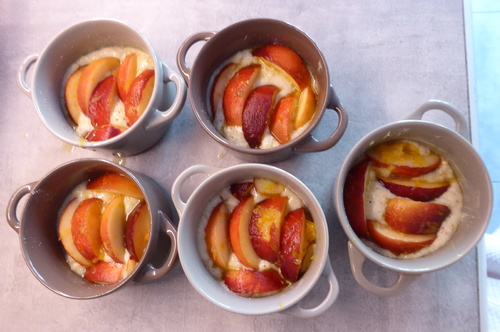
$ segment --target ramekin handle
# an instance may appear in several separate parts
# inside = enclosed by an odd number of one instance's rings
[[[29,56],[23,61],[23,62],[19,68],[17,77],[18,79],[18,85],[23,93],[29,97],[30,98],[32,98],[31,89],[27,81],[27,73],[32,64],[33,64],[38,60],[39,56],[38,54],[34,54]]]
[[[216,167],[205,165],[193,165],[185,170],[177,177],[172,186],[171,192],[172,200],[176,209],[178,213],[179,217],[181,217],[185,208],[186,204],[181,197],[181,190],[186,180],[192,176],[196,174],[206,174],[210,176],[221,170]]]
[[[177,59],[177,65],[188,86],[189,86],[190,82],[191,69],[188,66],[186,62],[186,56],[189,49],[196,43],[202,41],[207,41],[211,39],[217,32],[201,32],[193,35],[187,38],[181,45],[178,51],[176,61]]]
[[[429,100],[407,116],[406,119],[411,120],[421,120],[426,112],[433,110],[440,110],[446,113],[451,116],[455,123],[455,131],[459,133],[461,136],[466,137],[468,136],[468,130],[466,120],[456,107],[449,103],[443,101],[437,100]]]
[[[353,245],[351,241],[348,241],[348,248],[351,270],[355,279],[362,288],[376,295],[386,297],[395,295],[399,293],[407,287],[411,283],[421,275],[419,274],[410,274],[398,273],[398,278],[391,286],[385,287],[376,285],[369,281],[364,274],[362,269],[364,262],[366,259],[364,255]]]
[[[163,69],[163,82],[166,87],[168,82],[173,82],[176,86],[176,94],[172,104],[167,110],[161,111],[157,110],[154,118],[150,124],[146,128],[146,130],[154,130],[169,123],[179,115],[182,110],[185,103],[187,93],[187,89],[186,85],[184,81],[178,74],[173,71],[163,63],[162,65]]]
[[[142,274],[135,280],[138,282],[147,282],[159,279],[167,274],[175,264],[178,253],[177,252],[177,232],[174,226],[166,214],[161,211],[158,212],[161,221],[160,226],[160,231],[166,234],[170,239],[171,243],[170,247],[170,251],[166,260],[163,265],[157,268],[150,263],[146,267]]]
[[[300,307],[300,303],[298,303],[283,312],[290,315],[301,318],[310,318],[315,317],[325,312],[335,301],[338,295],[339,291],[339,287],[338,282],[334,273],[330,261],[328,256],[321,276],[327,279],[329,283],[329,290],[324,300],[317,306],[315,308],[307,309]]]
[[[8,223],[13,230],[19,233],[20,221],[17,216],[17,209],[20,201],[25,195],[29,194],[38,183],[39,182],[33,182],[19,188],[12,196],[8,203],[6,213],[6,218]]]
[[[303,153],[323,151],[331,148],[340,140],[344,133],[347,127],[348,123],[348,115],[337,96],[332,86],[329,86],[331,98],[327,105],[327,108],[336,112],[338,116],[338,123],[336,128],[334,132],[326,139],[322,141],[319,141],[311,135],[309,141],[308,139],[305,143],[291,149],[296,153]]]

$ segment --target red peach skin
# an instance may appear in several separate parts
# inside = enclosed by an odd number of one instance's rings
[[[280,99],[277,104],[270,122],[269,128],[271,133],[276,139],[280,144],[284,144],[290,141],[291,137],[292,129],[292,118],[295,111],[297,103],[297,97],[292,93]]]
[[[278,263],[279,259],[281,232],[282,225],[287,207],[288,198],[282,196],[278,196],[264,200],[258,203],[253,210],[252,216],[250,222],[249,230],[253,248],[259,257],[272,263]]]
[[[86,135],[85,139],[90,142],[102,141],[110,139],[120,134],[125,130],[122,128],[120,128],[113,125],[103,125],[105,126],[100,126],[95,128]]]
[[[127,56],[123,61],[119,67],[116,75],[117,79],[117,85],[119,96],[122,101],[125,101],[130,86],[137,75],[137,55],[134,53]]]
[[[275,97],[279,89],[275,86],[271,85],[264,85],[256,88],[250,93],[245,103],[242,115],[242,129],[245,139],[251,148],[258,148],[261,143],[263,134],[268,126],[271,115],[273,110]]]
[[[139,199],[144,199],[144,195],[140,188],[136,185],[134,181],[122,175],[115,173],[105,173],[89,181],[86,186],[87,190],[92,190],[101,191],[124,195],[125,196],[130,196]]]
[[[85,271],[84,278],[87,280],[94,283],[105,284],[113,284],[121,280],[124,267],[122,264],[111,262],[100,261]]]
[[[256,297],[270,295],[283,289],[288,285],[286,282],[277,271],[271,269],[262,271],[249,270],[245,269],[238,270],[229,270],[224,277],[224,282],[231,291],[239,295],[249,297]]]
[[[308,244],[306,238],[306,223],[305,210],[301,208],[289,213],[286,217],[283,224],[281,239],[280,254],[280,265],[281,273],[286,280],[293,282],[297,281],[299,278],[299,274],[302,263]]]
[[[446,192],[450,184],[446,182],[425,182],[413,180],[384,178],[379,177],[378,180],[386,188],[392,193],[397,196],[411,199],[417,201],[426,202],[431,201],[439,197]]]
[[[74,212],[79,205],[79,201],[75,198],[67,204],[62,213],[59,221],[58,230],[59,238],[67,254],[72,258],[79,264],[87,268],[91,266],[92,262],[83,257],[79,251],[76,247],[74,243],[71,229],[72,220]]]
[[[145,70],[135,78],[131,84],[129,89],[127,95],[125,102],[125,114],[127,118],[127,122],[128,126],[131,126],[139,119],[146,109],[148,105],[153,92],[154,86],[154,70]]]
[[[231,245],[234,253],[241,263],[250,268],[259,269],[260,259],[253,248],[251,241],[249,230],[249,225],[255,203],[252,195],[239,203],[231,214],[229,225],[229,233]]]
[[[363,160],[350,169],[346,177],[344,185],[343,199],[346,215],[352,228],[356,235],[362,238],[368,238],[368,231],[365,218],[364,195],[366,185],[368,168],[370,163],[369,160]]]
[[[96,86],[107,77],[113,74],[118,68],[120,64],[120,59],[113,57],[105,57],[93,61],[85,67],[78,82],[77,93],[77,97],[80,108],[85,115],[88,115],[88,107],[91,96]]]
[[[109,76],[98,84],[94,90],[92,94],[89,102],[89,106],[87,115],[91,121],[92,125],[95,127],[108,125],[110,121],[111,114],[117,92],[116,80],[115,76]]]
[[[81,202],[74,212],[71,225],[71,230],[74,244],[83,257],[90,261],[94,262],[99,258],[102,244],[100,235],[101,213],[103,202],[100,198],[90,198]]]
[[[422,154],[416,145],[411,142],[395,140],[379,144],[367,152],[368,157],[372,159],[374,166],[388,169],[390,173],[397,176],[414,177],[430,173],[439,167],[441,163],[441,157],[437,154],[431,151],[429,154],[423,155]]]
[[[250,65],[239,70],[229,81],[224,91],[223,98],[223,107],[226,125],[241,126],[242,124],[242,115],[244,106],[247,98],[251,91],[261,69],[261,65]]]
[[[151,221],[147,202],[141,201],[128,216],[125,232],[125,242],[127,251],[130,253],[132,259],[138,262],[142,259],[150,237],[151,229]]]
[[[381,247],[390,251],[396,255],[413,253],[431,244],[437,238],[436,234],[419,235],[402,233],[393,229],[387,225],[373,220],[368,220],[367,225],[372,241]]]
[[[388,200],[385,212],[385,220],[390,227],[400,232],[408,234],[436,234],[444,221],[450,213],[450,209],[445,205],[428,202],[421,202],[403,198],[393,198]]]
[[[290,75],[296,82],[301,90],[302,90],[311,84],[311,79],[310,74],[301,57],[294,51],[286,46],[273,44],[268,44],[258,48],[253,51],[253,55],[259,57],[263,58],[277,65]]]

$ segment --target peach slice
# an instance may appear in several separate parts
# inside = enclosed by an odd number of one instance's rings
[[[92,93],[99,82],[114,73],[120,64],[120,60],[115,57],[105,57],[93,61],[86,66],[78,82],[77,95],[78,103],[83,113],[87,116],[89,103]]]
[[[270,62],[275,64],[280,68],[291,76],[297,84],[300,90],[302,90],[311,84],[311,79],[310,74],[301,57],[294,51],[286,46],[273,44],[267,44],[256,49],[251,53],[257,57],[262,58]]]
[[[301,127],[311,120],[316,110],[316,96],[312,88],[308,86],[301,93],[299,100],[296,114],[294,120],[294,128],[297,129]]]
[[[306,223],[305,210],[301,208],[289,213],[286,217],[283,224],[281,239],[280,254],[280,260],[279,260],[281,272],[284,278],[289,281],[294,282],[298,280],[301,266],[309,243],[306,237]]]
[[[280,99],[276,105],[272,118],[271,117],[269,128],[271,133],[276,139],[280,144],[284,144],[290,141],[291,137],[292,129],[292,117],[294,116],[297,105],[297,99],[296,94],[292,93]]]
[[[287,287],[287,283],[276,270],[269,269],[263,271],[259,271],[243,269],[231,270],[226,273],[224,277],[224,282],[231,291],[239,295],[247,297],[259,297],[271,295],[278,292]]]
[[[421,234],[407,234],[396,231],[387,225],[373,220],[367,220],[367,227],[373,241],[380,247],[388,250],[397,255],[413,253],[431,244],[436,239],[437,235],[433,234],[419,235]]]
[[[86,259],[79,251],[76,247],[74,243],[71,229],[73,216],[76,209],[79,205],[79,201],[76,199],[72,199],[65,208],[60,217],[58,229],[59,237],[66,252],[69,256],[79,264],[87,268],[91,266],[92,262]]]
[[[343,199],[346,215],[352,228],[356,235],[362,238],[368,238],[368,231],[365,216],[365,202],[364,197],[365,189],[367,184],[368,176],[367,176],[370,163],[370,160],[365,159],[357,164],[349,170],[344,183]]]
[[[272,198],[266,199],[260,202],[254,207],[249,226],[249,231],[252,245],[256,253],[259,257],[272,263],[278,263],[279,259],[281,232],[281,229],[287,207],[288,197],[278,196]]]
[[[234,253],[243,265],[255,269],[259,269],[260,259],[253,248],[251,241],[249,230],[249,226],[252,213],[255,204],[252,195],[239,203],[230,215],[229,230],[230,242]]]
[[[100,229],[100,234],[103,247],[104,250],[115,262],[124,264],[125,260],[125,242],[124,240],[126,217],[124,202],[122,195],[117,195],[110,201],[103,211]]]
[[[224,91],[223,97],[223,107],[226,125],[231,125],[242,126],[242,115],[244,106],[247,98],[253,88],[253,86],[261,70],[261,65],[250,65],[239,70],[229,81]]]
[[[242,115],[242,129],[245,139],[251,148],[258,148],[261,143],[263,134],[268,126],[270,117],[272,113],[276,95],[280,89],[273,85],[264,85],[256,88],[250,93],[245,103]]]
[[[74,243],[79,252],[88,260],[94,262],[99,258],[101,254],[100,252],[102,244],[100,235],[101,211],[103,204],[103,200],[96,198],[90,198],[81,202],[75,210],[71,222],[71,231]]]
[[[65,89],[65,100],[68,111],[71,118],[75,124],[78,124],[82,111],[80,107],[78,102],[77,93],[78,83],[83,72],[86,66],[82,66],[70,75],[66,84]]]
[[[125,265],[126,273],[126,275],[129,275],[134,271],[138,264],[138,262],[132,259],[129,259]]]
[[[316,241],[316,230],[314,222],[306,220],[306,246],[307,248],[305,252],[299,272],[299,274],[305,273],[311,264],[315,257],[314,252],[315,247],[314,245]]]
[[[132,258],[136,261],[140,261],[142,259],[145,250],[149,241],[151,229],[151,221],[148,206],[143,200],[134,209],[130,214],[127,221],[125,232],[125,239],[126,247]]]
[[[126,130],[123,128],[108,124],[109,125],[100,126],[96,127],[85,136],[85,139],[90,142],[101,141],[107,140],[112,138],[122,133],[122,132]]]
[[[129,89],[133,81],[137,75],[137,54],[133,53],[126,57],[119,67],[117,73],[116,77],[118,92],[119,96],[122,101],[125,101]]]
[[[122,279],[122,272],[124,268],[123,264],[119,264],[112,262],[99,261],[85,272],[84,277],[86,280],[94,283],[105,284],[112,284],[118,282]]]
[[[229,81],[233,76],[236,72],[237,66],[235,63],[229,63],[221,69],[221,70],[215,78],[212,86],[210,103],[212,112],[212,117],[214,117],[218,105],[224,94],[224,91]]]
[[[414,177],[426,174],[433,171],[439,167],[441,163],[441,157],[437,154],[427,149],[422,149],[411,141],[396,140],[380,144],[367,152],[367,155],[374,161],[374,166],[387,169],[387,173],[407,177]]]
[[[230,186],[230,193],[240,201],[250,196],[251,192],[254,187],[254,183],[252,182],[242,182],[238,183],[235,183]]]
[[[271,196],[280,195],[285,189],[285,187],[281,184],[272,180],[266,178],[256,177],[255,177],[253,182],[256,190],[258,193],[264,196]]]
[[[116,80],[115,76],[109,76],[102,81],[97,85],[92,93],[89,104],[87,115],[91,121],[92,125],[95,127],[107,125],[110,123],[110,119],[113,106],[117,95],[117,91]]]
[[[207,224],[205,228],[205,240],[210,258],[212,259],[216,266],[224,270],[228,270],[228,265],[232,251],[230,246],[229,233],[229,212],[223,201],[215,207],[210,216]]]
[[[300,86],[298,84],[294,78],[282,68],[276,64],[261,57],[257,57],[257,58],[262,65],[266,68],[266,67],[273,70],[276,74],[281,76],[287,80],[290,84],[293,89],[294,90],[300,92],[301,90]]]
[[[410,234],[433,234],[437,233],[441,225],[450,213],[450,209],[445,205],[427,202],[419,202],[404,198],[393,198],[388,200],[385,212],[385,220],[390,227],[400,232]]]
[[[89,190],[103,191],[116,194],[120,194],[124,196],[130,196],[139,199],[144,199],[144,196],[140,188],[136,185],[134,181],[124,176],[117,173],[106,173],[89,181],[85,187]]]
[[[379,177],[378,181],[394,195],[418,201],[426,202],[431,201],[437,198],[447,191],[449,184],[448,182],[428,182],[409,179],[385,178]]]
[[[152,95],[154,88],[154,70],[145,70],[135,78],[131,84],[126,98],[124,103],[125,105],[125,114],[127,118],[127,123],[130,127],[137,121],[144,112],[148,105]]]

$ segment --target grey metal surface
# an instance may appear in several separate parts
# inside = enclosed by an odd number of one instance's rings
[[[347,132],[337,145],[328,151],[298,156],[273,164],[298,176],[316,195],[328,219],[330,234],[330,259],[339,282],[340,292],[338,299],[326,313],[312,320],[300,320],[282,313],[255,317],[229,313],[204,300],[188,282],[179,263],[168,276],[157,282],[132,285],[105,297],[89,301],[68,300],[50,292],[33,277],[22,258],[17,235],[6,222],[0,223],[0,249],[3,265],[0,275],[0,317],[4,331],[67,330],[147,330],[214,331],[226,330],[249,331],[266,330],[289,331],[474,331],[480,329],[478,258],[476,250],[453,266],[440,271],[424,275],[398,296],[382,298],[369,294],[357,285],[350,272],[347,253],[347,239],[337,219],[333,204],[333,187],[341,162],[351,148],[364,134],[381,125],[401,119],[428,99],[441,99],[456,105],[468,119],[470,114],[463,3],[457,0],[408,2],[395,0],[379,1],[249,1],[116,1],[50,2],[5,0],[0,5],[0,99],[3,107],[0,113],[0,210],[4,212],[9,198],[21,186],[37,180],[62,163],[82,157],[99,157],[117,161],[112,155],[68,147],[52,136],[37,117],[32,101],[23,94],[16,84],[17,69],[28,55],[41,52],[51,39],[63,29],[80,21],[96,17],[116,18],[123,21],[142,33],[167,65],[178,72],[175,59],[178,48],[187,37],[200,31],[216,31],[243,19],[265,17],[283,20],[295,25],[315,40],[327,60],[332,84],[349,115]],[[159,143],[145,153],[122,160],[128,168],[142,172],[157,181],[168,193],[176,176],[189,165],[206,164],[223,167],[243,162],[208,136],[198,124],[187,101],[182,112]],[[314,133],[318,138],[327,137],[336,118],[329,111]],[[321,282],[304,301],[312,307],[325,287]],[[366,268],[376,273],[376,279],[387,280],[394,275],[368,263]],[[447,116],[432,113],[426,119],[450,126],[452,122]],[[197,55],[194,49],[188,56],[188,61]],[[199,179],[192,179],[193,188]]]

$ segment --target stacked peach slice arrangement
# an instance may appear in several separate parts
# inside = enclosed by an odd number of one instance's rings
[[[395,140],[379,144],[366,152],[366,156],[348,172],[344,187],[344,204],[347,217],[353,230],[359,237],[377,245],[372,247],[387,256],[408,259],[421,257],[442,247],[452,236],[461,219],[462,202],[463,198],[461,188],[451,165],[438,154],[427,147],[414,141],[404,140]]]
[[[116,173],[106,173],[76,187],[68,198],[68,203],[64,205],[60,217],[58,229],[60,241],[67,255],[67,261],[73,271],[79,274],[89,282],[104,284],[112,284],[120,281],[132,272],[142,257],[149,240],[151,223],[148,205],[140,188],[130,179]]]
[[[68,78],[65,82],[64,97],[69,116],[75,124],[77,133],[88,141],[100,141],[109,139],[123,132],[137,121],[147,107],[154,88],[154,73],[152,59],[140,50],[132,48],[108,47],[93,52],[80,58],[68,71]]]
[[[256,177],[250,180],[235,183],[220,193],[207,207],[205,213],[205,221],[201,223],[200,240],[200,252],[206,259],[207,268],[231,291],[241,296],[250,297],[263,297],[279,292],[298,280],[308,268],[314,257],[316,234],[315,226],[306,207],[294,193],[283,185],[270,179]]]
[[[239,52],[225,62],[214,79],[210,95],[210,102],[214,124],[221,134],[232,143],[240,146],[254,148],[271,148],[288,142],[304,131],[316,110],[317,89],[314,80],[302,58],[293,50],[283,45],[267,44],[253,49],[249,49]]]

